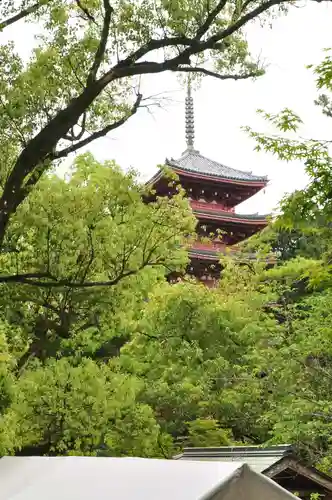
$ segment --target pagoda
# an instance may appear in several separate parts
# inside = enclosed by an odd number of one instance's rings
[[[234,169],[203,156],[194,146],[194,105],[189,82],[187,95],[185,101],[185,131],[187,148],[179,159],[166,159],[166,165],[179,177],[179,182],[184,189],[190,202],[192,210],[197,219],[197,238],[189,250],[190,263],[186,272],[209,285],[213,285],[220,275],[221,267],[219,263],[221,253],[237,252],[235,245],[263,229],[267,224],[267,216],[255,214],[242,215],[235,212],[237,205],[253,196],[267,185],[267,177],[256,176],[251,173]],[[171,196],[173,192],[165,175],[164,170],[160,169],[151,179],[148,183],[154,190],[157,196]]]

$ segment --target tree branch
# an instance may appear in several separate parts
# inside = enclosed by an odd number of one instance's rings
[[[126,115],[119,120],[105,127],[101,130],[93,133],[88,137],[82,140],[77,143],[57,152],[52,155],[52,159],[58,159],[63,158],[83,147],[87,145],[96,139],[105,136],[109,132],[121,126],[131,117],[136,113],[139,107],[142,100],[142,95],[138,94],[136,101],[134,105],[130,111],[128,115]]]
[[[195,43],[195,40],[184,36],[180,36],[176,37],[168,37],[161,39],[151,39],[149,42],[142,46],[126,58],[120,61],[114,68],[121,68],[125,66],[134,64],[140,59],[147,54],[153,51],[168,47],[180,45],[185,46],[190,46]]]
[[[0,283],[12,283],[10,282],[24,283],[31,279],[39,279],[50,278],[50,274],[48,273],[22,273],[24,274],[19,274],[3,276],[0,276]]]
[[[229,27],[222,31],[217,33],[209,38],[206,43],[206,48],[213,48],[213,45],[221,40],[223,40],[231,35],[240,29],[251,20],[255,18],[270,8],[274,6],[279,5],[286,2],[288,0],[269,0],[266,2],[264,2],[251,11],[246,14]]]
[[[17,14],[0,22],[0,31],[20,20],[26,17],[35,12],[40,8],[46,4],[49,0],[40,1],[27,8],[22,10]]]
[[[83,88],[85,88],[85,85],[81,79],[78,75],[77,70],[74,66],[71,60],[70,56],[67,56],[67,59],[75,77],[77,81],[81,86]]]
[[[204,23],[198,29],[196,34],[195,39],[200,40],[202,36],[206,33],[215,19],[221,11],[225,6],[227,2],[227,0],[221,0],[216,6],[210,13],[207,17]]]
[[[103,58],[105,54],[109,32],[111,20],[112,12],[113,14],[113,9],[110,4],[108,0],[103,0],[104,8],[105,12],[103,26],[100,40],[99,45],[96,52],[93,64],[89,73],[87,80],[87,87],[96,80],[96,76],[99,68],[101,64]]]
[[[241,29],[245,24],[273,6],[284,3],[288,0],[269,0],[264,2],[225,29],[218,32],[204,41],[189,38],[185,36],[181,36],[159,39],[152,39],[107,71],[97,80],[96,75],[101,64],[106,48],[108,28],[108,22],[110,22],[111,8],[108,0],[104,0],[105,10],[104,24],[100,43],[88,78],[91,83],[84,88],[81,94],[71,100],[68,105],[59,111],[26,145],[17,158],[6,181],[0,200],[0,248],[3,242],[10,218],[16,211],[29,192],[24,185],[25,179],[29,177],[29,185],[33,185],[34,179],[38,179],[48,166],[47,161],[61,158],[87,144],[93,140],[104,135],[109,131],[120,126],[126,121],[126,117],[96,133],[90,137],[58,153],[54,153],[59,142],[77,122],[82,115],[98,97],[108,84],[120,79],[138,75],[162,73],[166,71],[173,71],[184,65],[190,66],[190,57],[210,49],[224,50],[222,46],[217,47],[219,42],[223,41],[235,32]],[[179,53],[175,56],[160,62],[152,61],[138,61],[144,56],[163,47],[169,47],[178,48]],[[45,0],[40,0],[35,9],[45,4]],[[39,173],[34,178],[33,174],[37,169]],[[22,12],[19,17],[25,17]]]
[[[83,6],[80,0],[75,0],[75,2],[79,8],[87,17],[87,18],[95,24],[97,25],[97,23],[95,19],[87,8]]]
[[[222,80],[226,80],[230,79],[235,80],[241,80],[250,78],[254,78],[261,75],[261,74],[258,69],[255,73],[255,71],[244,74],[234,74],[222,75],[210,70],[204,68],[198,67],[185,67],[181,68],[181,67],[173,71],[177,72],[200,73],[209,76]]]
[[[81,283],[85,283],[84,282],[89,271],[93,263],[95,256],[94,244],[93,243],[92,230],[91,225],[88,229],[88,235],[87,235],[89,247],[90,247],[90,255],[88,261],[88,262],[81,278]]]
[[[15,130],[19,136],[20,144],[21,142],[22,147],[26,147],[27,142],[26,141],[24,135],[17,124],[15,118],[14,118],[9,110],[7,105],[3,102],[2,98],[0,96],[0,101],[2,106]]]
[[[58,280],[48,273],[27,273],[4,276],[0,276],[0,283],[16,283],[25,284],[42,288],[62,288],[79,289],[83,288],[104,287],[114,286],[124,279],[131,276],[135,275],[145,268],[148,267],[156,267],[161,266],[165,267],[165,263],[162,259],[159,261],[157,260],[153,262],[143,261],[140,266],[135,269],[129,270],[125,272],[123,268],[115,278],[102,281],[90,281],[82,282],[82,280],[78,281],[72,281],[68,279],[64,279]],[[43,279],[48,279],[48,281],[38,281]],[[153,251],[149,253],[152,255]]]
[[[6,282],[27,284],[32,286],[36,286],[42,288],[81,288],[104,287],[114,286],[115,285],[125,278],[136,274],[145,267],[156,265],[164,265],[162,264],[154,264],[144,263],[139,268],[120,274],[115,278],[111,280],[100,281],[74,282],[64,279],[56,281],[57,280],[45,281],[40,281],[37,279],[49,278],[49,276],[40,274],[33,275],[33,273],[24,275],[16,275],[0,277],[0,283],[6,283]]]

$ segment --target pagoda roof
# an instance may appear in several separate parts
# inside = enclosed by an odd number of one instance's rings
[[[215,249],[207,250],[209,249],[202,249],[190,248],[188,253],[191,258],[201,259],[206,260],[211,260],[214,262],[218,262],[221,254],[226,254],[226,251],[221,249],[220,251],[216,251]]]
[[[223,249],[221,247],[219,250],[213,249],[201,248],[197,248],[191,247],[188,252],[191,259],[196,259],[209,260],[215,262],[219,261],[221,255],[231,256],[238,259],[238,253],[236,249],[231,247],[227,247]],[[250,261],[254,260],[267,261],[272,261],[272,257],[268,257],[265,259],[258,258],[256,253],[251,252],[249,253],[239,255],[239,259],[242,261]]]
[[[238,170],[224,165],[208,158],[202,155],[194,149],[188,148],[179,159],[166,159],[166,164],[172,168],[183,170],[189,173],[198,174],[203,177],[217,177],[221,180],[221,179],[254,183],[260,183],[264,185],[268,182],[267,176],[258,176],[254,175],[250,172]]]
[[[267,224],[267,219],[271,214],[264,215],[254,214],[238,214],[233,212],[223,211],[218,211],[211,209],[207,208],[205,209],[193,209],[193,213],[195,214],[197,218],[206,218],[220,220],[228,220],[229,222],[246,223],[250,223]]]

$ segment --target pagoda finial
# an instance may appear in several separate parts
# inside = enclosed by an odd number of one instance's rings
[[[187,96],[185,100],[185,133],[187,146],[187,150],[194,150],[194,108],[193,99],[191,93],[191,81],[190,76],[188,76],[187,87]]]

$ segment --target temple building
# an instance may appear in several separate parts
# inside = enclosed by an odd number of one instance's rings
[[[332,500],[332,477],[314,468],[297,455],[295,446],[289,445],[277,445],[268,447],[258,446],[241,446],[210,448],[185,448],[182,453],[174,457],[174,459],[181,460],[197,461],[238,462],[246,463],[251,469],[268,477],[291,493],[294,494],[303,500],[310,500],[313,498],[318,498],[322,500]]]
[[[256,176],[251,173],[234,169],[203,156],[194,146],[194,106],[189,83],[185,106],[186,140],[187,148],[179,159],[166,159],[166,164],[178,177],[180,183],[186,192],[192,209],[197,219],[197,238],[189,251],[190,263],[186,272],[211,285],[220,275],[221,268],[219,262],[221,253],[229,251],[236,251],[233,246],[264,228],[267,224],[266,216],[255,214],[242,215],[235,212],[237,205],[251,197],[265,187],[268,181],[266,177]],[[165,178],[164,170],[160,169],[150,180],[148,184],[155,190],[157,196],[173,195],[169,184],[169,179]]]

